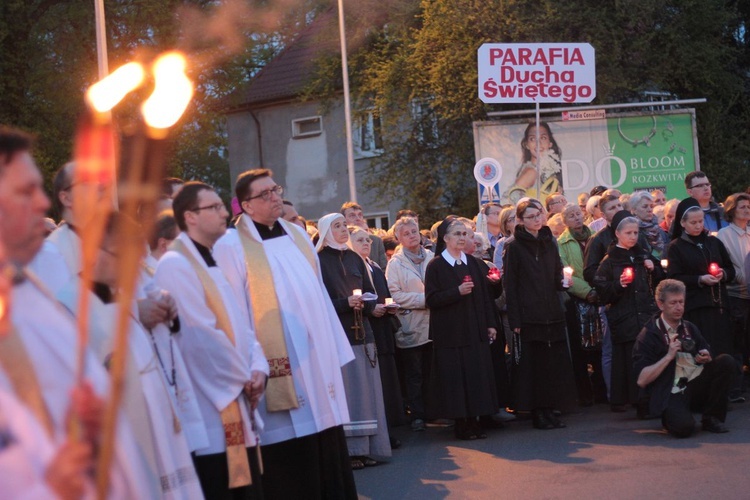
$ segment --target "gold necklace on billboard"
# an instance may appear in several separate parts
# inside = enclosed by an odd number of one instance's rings
[[[626,142],[630,144],[634,147],[636,147],[640,144],[644,144],[648,147],[650,147],[650,142],[652,138],[656,135],[657,127],[657,123],[656,118],[653,114],[651,117],[653,124],[651,129],[648,135],[644,136],[640,139],[631,139],[625,135],[622,129],[621,124],[621,118],[618,118],[618,131],[621,136]]]

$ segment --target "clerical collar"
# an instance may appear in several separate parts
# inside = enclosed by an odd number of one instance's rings
[[[108,285],[98,282],[92,282],[92,291],[103,303],[108,304],[114,301],[114,297],[111,289]]]
[[[197,242],[191,238],[191,240],[208,267],[216,267],[217,265],[212,255],[211,250],[207,247]]]
[[[459,261],[463,264],[467,264],[467,258],[465,253],[461,252],[459,259],[454,258],[448,251],[446,248],[441,254],[441,255],[451,266],[455,266]]]
[[[257,222],[254,219],[253,222],[262,240],[265,240],[280,237],[285,235],[286,233],[277,219],[273,226],[269,228],[268,226]]]

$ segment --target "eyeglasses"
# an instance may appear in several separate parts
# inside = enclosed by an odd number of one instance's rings
[[[468,232],[464,231],[463,232],[459,231],[456,232],[450,233],[455,236],[461,236],[466,237],[468,234]]]
[[[712,184],[708,183],[701,183],[699,184],[694,185],[689,189],[706,188],[710,188]]]
[[[223,203],[217,203],[215,204],[209,205],[189,210],[193,212],[198,212],[202,210],[206,210],[211,209],[216,212],[220,212],[222,209],[226,209]]]
[[[525,220],[541,220],[543,215],[541,212],[538,212],[538,213],[534,215],[525,216],[521,217]]]
[[[283,186],[277,185],[272,188],[267,189],[254,196],[248,197],[243,201],[250,201],[254,199],[261,198],[265,201],[268,201],[273,193],[277,194],[278,196],[282,196],[284,191]]]

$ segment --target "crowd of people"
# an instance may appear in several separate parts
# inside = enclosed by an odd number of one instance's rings
[[[702,411],[702,430],[723,434],[728,404],[743,402],[743,374],[750,357],[750,301],[745,278],[750,270],[750,194],[737,193],[716,205],[706,174],[694,171],[685,177],[686,198],[667,201],[662,191],[626,193],[600,185],[571,203],[561,191],[542,199],[520,198],[512,207],[489,202],[472,218],[451,215],[422,230],[417,213],[402,209],[388,231],[368,228],[360,205],[351,201],[312,224],[298,214],[269,169],[253,169],[237,177],[231,215],[215,188],[202,182],[165,179],[153,235],[140,235],[144,251],[129,318],[125,386],[109,479],[108,498],[357,498],[354,470],[381,464],[401,445],[392,428],[408,424],[415,433],[433,426],[452,426],[457,440],[487,439],[488,430],[527,416],[536,430],[565,428],[564,415],[577,405],[608,404],[613,412],[635,411],[640,418],[657,418],[673,436],[690,436],[697,426],[690,411]],[[0,334],[0,488],[5,497],[80,498],[93,495],[112,357],[125,235],[138,235],[138,222],[112,211],[93,259],[84,263],[76,164],[63,165],[53,181],[53,199],[63,220],[51,226],[45,219],[51,206],[33,158],[31,137],[11,128],[0,128]],[[81,324],[86,325],[88,342],[79,361]],[[79,314],[82,294],[90,299],[88,318]],[[85,266],[93,277],[90,284],[80,278]]]

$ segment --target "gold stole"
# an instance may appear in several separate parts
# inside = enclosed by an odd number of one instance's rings
[[[294,387],[291,366],[285,339],[280,309],[275,289],[272,271],[261,240],[256,240],[246,225],[253,222],[249,217],[243,216],[236,226],[244,254],[256,336],[261,344],[269,364],[270,372],[265,395],[268,412],[296,409],[299,405]],[[282,227],[307,259],[316,274],[317,272],[317,261],[307,241],[284,221],[278,218]]]
[[[245,438],[243,424],[239,404],[240,395],[221,412],[221,418],[224,429],[227,453],[227,459],[229,475],[229,488],[235,488],[252,484],[250,468],[245,445]],[[201,282],[208,307],[216,317],[216,327],[225,333],[232,344],[236,344],[235,337],[227,311],[223,303],[218,289],[212,278],[181,240],[177,239],[172,244],[171,249],[183,255],[188,261]],[[260,454],[260,447],[256,445],[256,450]]]
[[[35,370],[24,345],[16,329],[12,325],[9,331],[0,337],[0,364],[10,380],[14,393],[37,418],[50,438],[54,438],[54,427],[52,418],[44,401],[40,386],[36,376]]]

